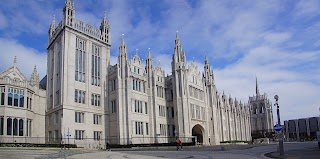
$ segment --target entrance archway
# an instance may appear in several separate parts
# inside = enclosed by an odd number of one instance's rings
[[[192,136],[196,136],[197,138],[197,142],[199,143],[203,143],[203,138],[204,128],[200,125],[199,124],[195,125],[192,129]]]

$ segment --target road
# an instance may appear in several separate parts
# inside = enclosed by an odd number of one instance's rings
[[[197,159],[263,159],[268,158],[263,155],[269,152],[274,152],[277,148],[277,144],[269,144],[271,145],[255,146],[246,145],[242,146],[226,146],[222,150],[221,147],[216,146],[194,147],[186,147],[181,151],[175,151],[175,147],[152,149],[142,148],[130,149],[132,151],[100,151],[80,149],[70,150],[49,149],[29,148],[0,148],[0,158],[13,159],[47,159],[51,158],[60,159],[121,159],[158,159],[162,158],[173,159],[188,159],[192,158]],[[306,142],[300,143],[285,143],[285,153],[293,153],[300,154],[299,151],[304,152],[307,150],[314,150],[312,154],[314,155],[320,151],[316,150],[315,149],[317,145],[315,142]],[[287,154],[290,158],[301,159],[308,158],[308,156],[293,156],[296,154]]]

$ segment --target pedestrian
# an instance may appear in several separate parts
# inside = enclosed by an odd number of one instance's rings
[[[109,140],[107,140],[106,145],[106,149],[107,151],[111,151],[111,146]]]
[[[182,142],[179,138],[178,140],[178,147],[180,147],[180,150],[184,150],[182,148]]]

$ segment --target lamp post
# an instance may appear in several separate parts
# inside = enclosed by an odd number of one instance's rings
[[[283,139],[282,131],[280,131],[279,134],[279,146],[280,156],[283,156],[284,154]],[[280,125],[281,127],[280,115],[278,101],[279,98],[278,95],[275,95],[274,98],[276,101],[274,105],[277,106],[277,113],[278,125]]]

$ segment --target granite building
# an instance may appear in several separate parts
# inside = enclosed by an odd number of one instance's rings
[[[252,137],[255,138],[267,137],[271,137],[272,132],[274,132],[274,124],[273,117],[272,104],[268,98],[266,93],[262,94],[261,95],[259,91],[257,77],[256,80],[256,94],[251,97],[249,97],[249,104],[251,111],[251,125]]]
[[[30,79],[28,79],[21,72],[16,65],[17,61],[16,56],[13,63],[13,66],[4,71],[0,73],[0,139],[0,143],[45,143],[45,126],[44,119],[45,121],[46,96],[46,92],[43,88],[43,86],[39,84],[39,75],[35,66]]]
[[[49,28],[47,68],[47,88],[46,135],[48,143],[57,142],[62,138],[63,142],[67,142],[66,135],[70,135],[70,142],[85,147],[91,146],[96,147],[108,140],[113,144],[134,144],[175,142],[176,138],[181,138],[185,142],[189,142],[196,136],[197,142],[205,144],[219,144],[224,141],[251,141],[250,109],[244,103],[217,91],[215,83],[213,70],[206,57],[204,61],[205,65],[202,72],[194,62],[188,64],[178,34],[175,38],[172,59],[172,74],[167,76],[160,65],[154,66],[150,48],[144,64],[137,51],[131,60],[128,56],[128,50],[123,35],[119,50],[118,59],[116,65],[110,65],[110,49],[111,45],[110,34],[110,26],[105,14],[98,29],[75,18],[75,6],[70,0],[66,0],[63,12],[63,19],[57,25],[54,18]]]

